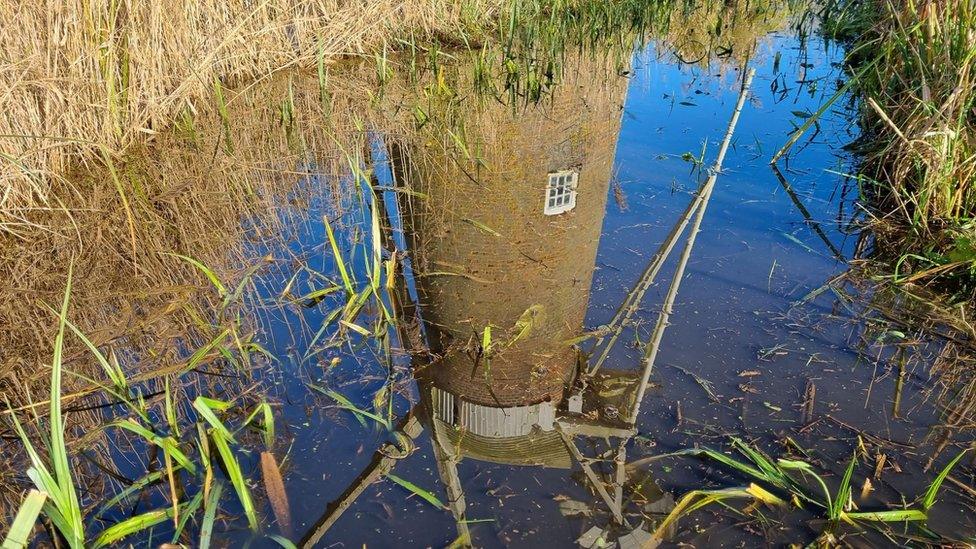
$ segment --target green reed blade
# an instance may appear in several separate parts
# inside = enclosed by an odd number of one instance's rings
[[[173,509],[171,508],[150,511],[125,520],[110,527],[100,533],[92,543],[92,547],[96,549],[110,545],[115,544],[130,535],[141,532],[164,522],[172,517]]]
[[[211,488],[204,505],[205,512],[201,527],[200,549],[209,549],[215,520],[220,498],[223,490],[223,482],[217,480]]]
[[[175,253],[166,252],[162,252],[163,255],[175,257],[187,262],[201,272],[212,284],[218,291],[219,295],[224,298],[227,294],[227,289],[216,274],[216,273],[199,261],[191,257]]]
[[[266,537],[272,540],[285,549],[297,549],[297,546],[292,542],[286,538],[280,535],[275,534],[271,534]]]
[[[203,492],[201,491],[196,494],[191,501],[186,504],[184,510],[180,513],[179,522],[171,539],[171,544],[177,544],[187,524],[200,507],[203,501]]]
[[[935,503],[939,489],[944,481],[955,466],[971,448],[967,448],[962,451],[940,471],[939,475],[933,481],[928,488],[923,499],[922,506],[925,511],[928,511]]]
[[[138,493],[151,485],[161,481],[168,471],[161,470],[150,473],[140,478],[101,505],[98,510],[91,518],[98,518],[114,507],[128,498]],[[183,467],[180,465],[176,465],[173,470]]]
[[[215,430],[210,433],[225,467],[232,485],[244,510],[250,529],[254,531],[258,529],[257,513],[240,465],[229,446],[228,441],[220,431]]]
[[[842,512],[840,519],[850,522],[857,520],[873,522],[892,522],[915,521],[922,521],[927,520],[927,514],[921,510],[913,509],[908,509],[904,510],[899,510],[868,512]]]
[[[331,224],[327,216],[323,216],[323,220],[329,242],[333,253],[333,257],[346,290],[347,294],[351,295],[355,293],[353,285],[334,234]]]
[[[409,491],[419,496],[432,505],[443,510],[447,508],[434,494],[406,480],[388,473],[385,476],[397,484],[403,487]]]
[[[228,409],[225,403],[202,397],[197,397],[192,404],[193,407],[208,424],[226,438],[226,440],[232,443],[237,443],[230,431],[217,416],[215,411],[220,411]]]
[[[3,549],[25,549],[28,545],[32,531],[39,515],[47,499],[47,493],[36,490],[31,490],[22,503],[5,538],[0,546]]]

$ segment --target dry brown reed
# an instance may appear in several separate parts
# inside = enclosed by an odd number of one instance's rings
[[[926,1],[919,2],[866,0],[838,3],[844,7],[842,15],[828,21],[838,35],[851,37],[851,61],[860,72],[856,84],[863,99],[861,184],[876,219],[877,256],[895,264],[896,278],[933,284],[958,300],[972,299],[976,277],[976,183],[976,4],[972,0]]]
[[[396,47],[396,39],[442,35],[465,36],[493,20],[501,0],[317,0],[230,0],[136,2],[127,0],[87,0],[43,1],[13,0],[0,4],[0,102],[5,106],[0,121],[0,232],[26,237],[25,231],[38,224],[33,217],[43,211],[65,207],[50,190],[55,181],[66,184],[65,174],[72,165],[99,163],[105,146],[113,154],[155,137],[186,109],[194,110],[215,98],[215,82],[231,86],[260,80],[293,67],[315,67],[321,55],[328,64],[346,56],[369,55],[386,47]],[[89,189],[75,186],[75,191],[84,195]]]
[[[976,187],[973,183],[976,170],[976,114],[972,113],[976,82],[976,4],[968,0],[945,1],[883,3],[877,7],[881,12],[875,25],[860,44],[857,53],[874,59],[874,65],[860,86],[865,90],[869,137],[878,147],[868,159],[871,172],[875,179],[891,186],[893,203],[908,221],[924,231],[931,222],[969,217],[976,211]]]
[[[67,211],[49,210],[35,218],[44,228],[43,237],[0,249],[0,276],[6,281],[0,292],[0,374],[30,372],[47,359],[52,314],[39,305],[54,302],[63,287],[68,264],[75,261],[72,321],[97,344],[107,344],[130,334],[146,334],[157,342],[153,354],[165,354],[173,339],[216,307],[215,297],[199,302],[208,281],[191,267],[166,253],[185,254],[210,267],[229,285],[255,260],[252,256],[258,244],[285,237],[283,216],[302,216],[310,198],[289,195],[304,178],[318,174],[328,181],[345,166],[339,143],[348,149],[361,145],[362,136],[354,126],[354,113],[368,108],[361,77],[347,69],[343,77],[350,86],[338,86],[331,92],[330,103],[324,110],[316,80],[288,74],[242,91],[227,90],[229,132],[216,109],[198,110],[196,116],[182,119],[174,131],[158,134],[151,144],[143,144],[113,166],[128,195],[128,214],[113,186],[102,181],[111,177],[102,167],[72,175],[73,184],[55,182],[51,192],[63,197]],[[340,120],[328,115],[333,110],[349,116]],[[194,301],[198,319],[185,311]],[[232,152],[227,151],[227,134],[231,135]],[[24,377],[14,377],[9,383],[23,383]],[[282,121],[283,110],[291,113],[288,121]]]
[[[280,243],[308,222],[310,201],[329,202],[344,191],[335,186],[346,168],[343,149],[353,150],[364,145],[364,136],[354,121],[365,118],[373,66],[341,66],[325,105],[316,78],[286,72],[239,90],[225,89],[228,105],[224,115],[214,106],[198,109],[193,116],[181,117],[173,130],[158,134],[151,142],[134,144],[124,160],[112,164],[126,190],[132,225],[104,166],[70,174],[72,184],[53,180],[50,193],[62,197],[66,209],[36,212],[37,229],[30,239],[0,249],[0,360],[0,391],[15,408],[46,399],[54,315],[43,304],[55,305],[64,288],[68,267],[73,261],[75,273],[70,318],[102,351],[116,353],[131,381],[144,380],[143,390],[150,395],[162,390],[162,376],[180,373],[188,352],[201,347],[222,329],[214,313],[222,304],[204,275],[185,262],[166,254],[177,253],[198,259],[232,289],[253,264],[288,271],[290,257],[260,257],[260,248],[288,249]],[[109,467],[112,462],[100,408],[104,395],[72,396],[93,387],[75,373],[101,380],[97,364],[76,339],[70,337],[66,346],[65,387],[69,443]],[[19,503],[19,478],[22,473],[14,445],[2,444],[4,459],[0,467],[0,517]],[[230,378],[195,375],[173,378],[173,391],[218,394],[229,388]],[[251,287],[242,301],[242,337],[260,329]],[[104,474],[95,469],[83,474],[85,487],[95,494],[107,484]],[[221,387],[188,389],[185,384]]]

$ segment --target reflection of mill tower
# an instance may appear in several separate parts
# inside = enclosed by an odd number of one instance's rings
[[[607,196],[626,82],[599,61],[578,61],[570,66],[551,97],[513,113],[512,107],[495,102],[455,117],[451,124],[462,127],[470,160],[457,148],[436,152],[428,143],[406,142],[393,155],[399,181],[428,196],[414,203],[405,221],[428,343],[438,358],[429,368],[436,416],[476,436],[515,437],[528,434],[536,426],[551,431],[555,410],[576,367],[576,353],[568,340],[579,334],[583,324]]]
[[[415,441],[427,430],[448,506],[456,520],[460,541],[471,543],[461,462],[467,460],[569,469],[577,462],[586,479],[611,511],[613,523],[628,531],[617,539],[640,547],[651,535],[625,522],[624,508],[635,501],[668,512],[674,501],[643,474],[633,474],[626,469],[626,445],[637,432],[630,419],[635,413],[604,415],[605,410],[622,408],[623,397],[640,384],[632,369],[575,377],[584,369],[571,341],[581,335],[606,203],[627,80],[599,62],[581,59],[570,66],[550,99],[517,112],[500,103],[462,113],[453,123],[429,129],[446,118],[428,109],[430,127],[389,144],[395,181],[402,192],[396,194],[419,302],[412,300],[401,269],[393,299],[398,340],[410,351],[421,400],[394,429]],[[390,443],[376,453],[368,468],[329,507],[303,540],[305,548],[315,545],[370,484],[390,472],[403,458]],[[586,458],[574,440],[578,437],[588,441],[587,447],[608,446],[597,458]],[[393,221],[385,222],[387,248],[394,246]],[[610,467],[613,480],[609,488],[600,480]],[[464,139],[446,134],[461,125]],[[423,322],[423,334],[416,329],[417,310]],[[467,152],[451,149],[461,140]]]

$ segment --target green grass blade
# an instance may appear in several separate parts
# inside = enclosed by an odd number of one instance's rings
[[[164,384],[164,404],[165,416],[171,433],[178,437],[180,436],[180,431],[176,413],[175,405],[172,397],[172,393],[170,383],[170,377],[166,376]]]
[[[831,508],[829,508],[829,516],[830,520],[836,520],[840,518],[845,506],[850,499],[851,489],[851,480],[853,472],[857,462],[857,456],[855,452],[850,461],[841,482],[835,499]]]
[[[46,492],[55,506],[64,506],[64,499],[60,487],[37,452],[23,428],[16,414],[12,413],[10,415],[13,421],[14,427],[24,446],[32,465],[28,470],[27,475],[33,482],[39,491]]]
[[[740,498],[754,498],[745,488],[728,488],[717,490],[693,490],[682,496],[670,513],[658,524],[652,535],[652,539],[663,540],[665,533],[673,523],[683,516],[712,503],[719,503],[727,499]]]
[[[411,492],[419,496],[432,505],[441,509],[446,509],[446,506],[432,493],[406,480],[391,474],[386,474],[386,477]]]
[[[813,113],[805,119],[804,123],[794,132],[788,140],[774,155],[770,160],[770,164],[774,164],[796,144],[802,136],[836,101],[842,97],[877,63],[877,58],[869,63],[853,76]]]
[[[225,295],[221,307],[221,311],[226,309],[233,303],[240,299],[243,294],[245,288],[255,273],[263,267],[262,263],[258,263],[247,268],[241,279],[236,286],[233,292],[230,292]]]
[[[462,218],[462,221],[469,224],[486,233],[497,237],[501,237],[502,235],[485,224],[481,222],[474,219],[468,218]]]
[[[244,422],[242,428],[248,425],[260,414],[262,417],[262,431],[266,448],[270,450],[273,446],[275,435],[274,419],[273,410],[268,402],[259,403]]]
[[[922,521],[927,519],[927,514],[921,510],[915,509],[907,509],[905,510],[877,511],[878,512],[843,512],[841,518],[846,521],[857,520],[873,522],[892,522],[915,521]]]
[[[42,513],[51,520],[55,527],[60,532],[69,532],[72,527],[68,520],[67,520],[56,506],[52,500],[48,500],[43,507]],[[80,542],[74,545],[69,544],[72,549],[84,549],[84,544]]]
[[[2,549],[23,549],[27,547],[35,523],[47,499],[47,493],[36,490],[31,490],[22,503],[2,544]]]
[[[54,478],[59,486],[61,495],[59,509],[70,531],[62,532],[72,547],[81,546],[85,540],[84,527],[79,502],[72,478],[68,457],[61,406],[61,387],[64,338],[72,283],[73,265],[70,265],[65,289],[59,314],[59,322],[52,360],[50,409],[49,413],[50,429],[50,455]]]
[[[196,474],[196,467],[193,463],[180,448],[176,440],[171,437],[162,437],[139,424],[131,419],[121,420],[110,425],[127,430],[142,437],[148,442],[157,446],[170,456],[182,467],[192,474]]]
[[[323,300],[327,296],[338,291],[343,289],[342,287],[335,285],[315,290],[304,295],[292,301],[301,302],[307,307],[313,306]]]
[[[754,463],[764,476],[764,480],[780,488],[784,489],[788,488],[788,480],[784,473],[768,458],[763,453],[747,444],[738,438],[733,438],[733,445],[745,456]]]
[[[166,252],[162,252],[163,254],[181,259],[198,269],[212,284],[218,291],[221,297],[225,297],[227,293],[227,289],[214,272],[199,261],[191,257],[179,254]]]
[[[148,474],[137,480],[110,499],[103,504],[101,506],[92,518],[97,518],[104,514],[112,508],[128,498],[136,494],[147,487],[161,480],[167,473],[165,470],[160,470]],[[174,468],[174,470],[178,467],[183,467],[177,464]]]
[[[303,360],[307,359],[315,353],[314,349],[316,344],[328,328],[341,314],[344,308],[345,307],[338,307],[330,312],[330,314],[324,319],[322,324],[313,337],[309,344],[306,353],[303,358]]]
[[[96,549],[114,544],[127,537],[133,534],[138,533],[164,522],[172,516],[172,508],[166,508],[147,512],[128,519],[118,523],[108,528],[99,534],[91,545]]]
[[[231,332],[230,328],[226,328],[212,340],[209,343],[198,349],[193,353],[187,363],[186,370],[191,370],[201,363],[207,355],[225,339]]]
[[[486,325],[483,331],[482,338],[482,350],[485,355],[490,355],[491,345],[492,342],[491,325]]]
[[[292,542],[286,538],[280,535],[274,534],[266,536],[270,539],[274,541],[279,545],[285,549],[297,549],[297,546]]]
[[[203,492],[198,492],[190,502],[186,504],[184,510],[180,513],[179,522],[171,539],[171,544],[177,544],[187,524],[200,507],[203,501]]]
[[[237,493],[240,502],[247,518],[249,526],[253,532],[258,530],[257,515],[250,492],[243,475],[240,465],[229,446],[228,441],[220,431],[215,430],[211,432],[211,437],[214,442],[232,485]]]
[[[798,460],[792,460],[780,459],[776,462],[780,468],[786,470],[798,470],[802,473],[812,475],[823,491],[826,503],[814,501],[812,497],[808,497],[798,490],[791,490],[796,494],[800,497],[824,507],[829,510],[833,508],[832,497],[828,488],[821,475],[818,474],[809,463]]]
[[[700,449],[692,449],[676,453],[679,454],[694,455],[698,457],[706,457],[712,459],[728,466],[758,480],[766,480],[765,475],[757,469],[734,459],[718,451],[706,448]]]
[[[230,431],[216,415],[211,399],[205,399],[205,397],[197,397],[192,404],[193,408],[199,413],[202,418],[231,443],[237,443]],[[220,411],[220,405],[215,408]]]
[[[366,423],[363,417],[372,419],[385,427],[390,428],[386,419],[376,414],[360,408],[356,406],[347,398],[343,395],[335,391],[331,390],[312,384],[308,384],[309,387],[319,392],[328,396],[337,402],[341,407],[354,413],[358,421],[365,427]]]
[[[207,496],[204,506],[205,511],[203,521],[201,526],[200,549],[209,549],[217,510],[223,489],[223,483],[218,480],[212,486],[210,492]]]
[[[928,511],[934,504],[942,484],[954,467],[969,450],[969,447],[961,452],[941,470],[939,474],[930,485],[927,490],[923,499],[922,506],[925,511]]]
[[[328,239],[333,253],[333,257],[347,293],[351,295],[355,293],[351,279],[348,272],[332,228],[327,216],[323,216],[323,219]]]
[[[376,191],[372,191],[370,204],[371,212],[371,256],[372,260],[371,277],[371,285],[374,290],[379,288],[381,282],[382,266],[382,253],[381,234],[379,222],[379,214],[375,192]]]
[[[127,388],[127,381],[121,369],[116,365],[111,364],[107,358],[74,324],[66,320],[65,325],[85,346],[91,352],[110,380],[120,392],[124,393]],[[58,313],[49,307],[52,312]]]

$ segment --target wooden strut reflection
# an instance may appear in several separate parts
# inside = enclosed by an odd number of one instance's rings
[[[833,257],[841,262],[847,263],[841,252],[829,239],[818,221],[814,220],[810,213],[798,196],[796,192],[776,164],[771,164],[770,168],[785,191],[810,228],[827,247]]]
[[[709,170],[710,175],[675,228],[680,227],[678,234],[682,231],[691,216],[695,216],[684,247],[649,342],[645,348],[641,378],[630,404],[627,408],[627,421],[631,424],[635,424],[665,331],[668,325],[678,291],[710,198],[722,166],[755,73],[755,69],[749,69],[746,75],[719,151],[714,163]],[[652,262],[658,261],[663,263],[663,259],[655,257]],[[650,271],[656,274],[659,267]],[[639,298],[644,296],[641,290]],[[636,304],[630,308],[636,310]],[[644,282],[640,280],[638,287]],[[605,348],[604,355],[609,351]],[[673,242],[668,248],[673,247]]]
[[[640,306],[648,289],[653,283],[681,236],[695,215],[695,221],[676,271],[650,341],[645,351],[643,373],[626,418],[629,423],[635,423],[659,346],[664,333],[683,274],[713,188],[721,171],[722,164],[750,88],[756,70],[750,68],[742,84],[737,103],[729,122],[721,147],[707,179],[699,188],[678,220],[652,257],[640,278],[621,304],[607,328],[610,338],[604,346],[605,333],[595,342],[594,351],[604,344],[597,361],[584,373],[583,384],[599,371],[622,332]]]
[[[298,547],[309,548],[315,547],[325,534],[338,520],[345,511],[352,506],[361,494],[372,484],[390,472],[400,460],[377,451],[370,464],[342,494],[328,505],[326,511],[313,527],[303,538]],[[424,429],[419,419],[415,414],[411,413],[402,421],[397,430],[401,431],[413,440],[420,436]]]
[[[644,272],[615,314],[609,326],[610,337],[595,364],[584,373],[582,382],[585,387],[587,378],[591,378],[600,368],[625,327],[642,302],[644,295],[694,215],[694,220],[651,338],[645,350],[641,377],[626,412],[626,420],[631,426],[635,425],[660,345],[689,259],[709,201],[755,74],[755,69],[749,69],[746,75],[719,151],[708,177],[650,261]],[[621,440],[615,459],[616,475],[612,485],[614,492],[613,497],[608,493],[604,484],[592,469],[590,461],[584,457],[570,435],[560,429],[560,433],[568,449],[579,464],[593,488],[609,507],[617,524],[629,526],[623,515],[623,486],[626,479],[625,467],[627,438]],[[602,336],[593,348],[598,348],[604,340]]]
[[[298,546],[304,548],[315,547],[343,514],[369,486],[391,472],[401,458],[390,456],[381,451],[377,451],[369,465],[338,498],[329,503],[324,513],[315,524],[303,537]],[[420,327],[419,308],[410,296],[402,262],[397,260],[394,274],[396,282],[390,295],[392,308],[400,321],[393,324],[399,343],[409,349],[413,358],[426,356],[426,344]],[[383,192],[374,192],[371,198],[377,202],[376,212],[380,215],[379,223],[384,247],[395,258],[398,254],[393,236],[393,224],[389,218],[390,214]],[[392,431],[402,433],[414,442],[424,431],[424,426],[419,416],[418,408],[413,408]],[[460,493],[460,507],[452,500],[451,510],[460,509],[463,518],[464,500]],[[458,530],[467,532],[467,524],[459,521]],[[460,483],[448,490],[451,495],[460,490]],[[393,205],[398,206],[394,193]],[[456,463],[452,474],[456,478]]]

